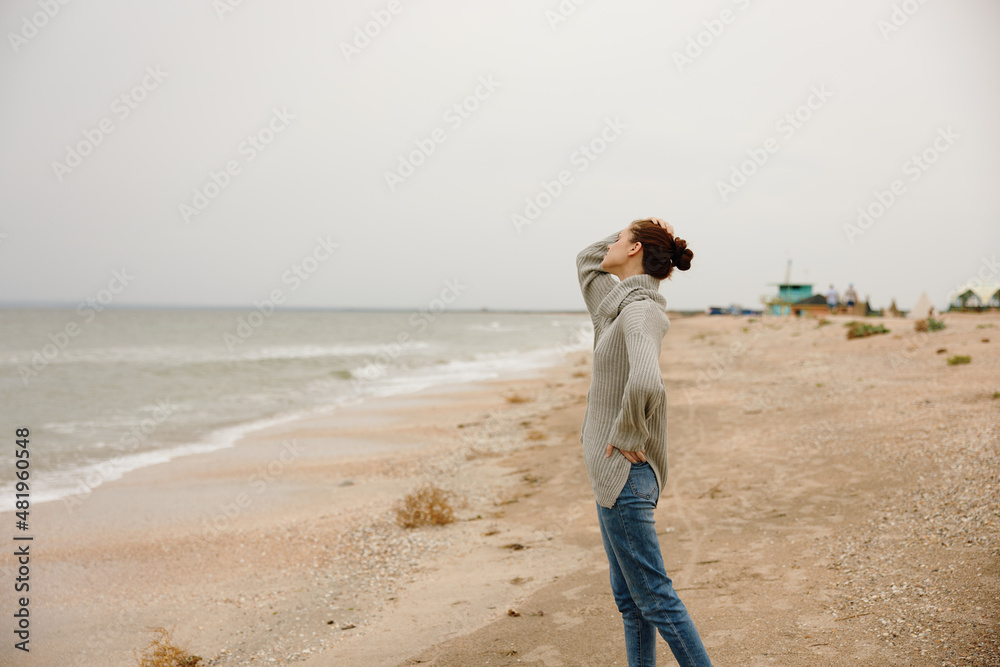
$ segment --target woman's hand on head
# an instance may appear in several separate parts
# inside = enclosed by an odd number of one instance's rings
[[[618,450],[627,459],[632,463],[641,463],[646,461],[643,451]],[[618,449],[609,443],[606,449],[606,458],[610,457],[614,449]]]
[[[649,217],[647,219],[668,231],[673,237],[674,234],[673,227],[669,223],[662,219],[655,217]]]
[[[662,219],[655,217],[651,217],[650,220],[663,228],[667,231],[672,235],[674,234],[674,229],[669,223]]]

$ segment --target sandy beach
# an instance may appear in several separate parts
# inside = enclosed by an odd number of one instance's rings
[[[590,377],[590,352],[579,352],[537,376],[471,384],[370,401],[332,414],[257,431],[229,448],[140,469],[95,489],[88,498],[33,507],[31,654],[13,650],[10,595],[4,597],[5,634],[0,663],[15,665],[129,665],[152,637],[147,627],[170,627],[175,642],[210,665],[298,664],[322,666],[625,665],[624,640],[578,440]],[[1000,315],[946,314],[946,330],[917,334],[911,320],[878,318],[892,333],[847,341],[841,315],[821,327],[812,319],[674,316],[660,358],[669,404],[669,475],[655,514],[666,567],[717,665],[1000,665]],[[455,522],[406,530],[395,524],[393,506],[427,480],[452,494]],[[14,560],[9,554],[0,562],[6,582],[14,580]],[[659,664],[675,664],[665,642],[659,640]],[[970,355],[969,364],[948,365],[954,355]]]

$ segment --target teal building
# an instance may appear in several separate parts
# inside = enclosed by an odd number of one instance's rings
[[[790,314],[790,305],[797,302],[812,296],[812,284],[772,283],[768,285],[778,285],[778,294],[767,302],[768,313],[772,315],[785,316]]]

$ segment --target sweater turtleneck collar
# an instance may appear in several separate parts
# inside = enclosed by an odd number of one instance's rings
[[[659,291],[660,280],[646,273],[631,276],[620,282],[608,292],[599,305],[596,312],[600,316],[614,320],[624,307],[634,301],[648,299],[656,301],[664,309],[667,301]]]

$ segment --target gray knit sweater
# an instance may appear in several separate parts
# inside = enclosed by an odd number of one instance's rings
[[[617,240],[618,231],[588,246],[577,255],[577,265],[580,287],[594,326],[593,372],[580,439],[589,479],[597,501],[603,507],[612,507],[626,483],[632,464],[617,450],[607,459],[605,454],[608,443],[621,450],[641,450],[655,473],[660,492],[667,475],[667,411],[666,394],[659,366],[662,340],[670,325],[665,309],[666,301],[658,290],[661,281],[647,274],[631,276],[623,281],[600,268],[608,246]]]

